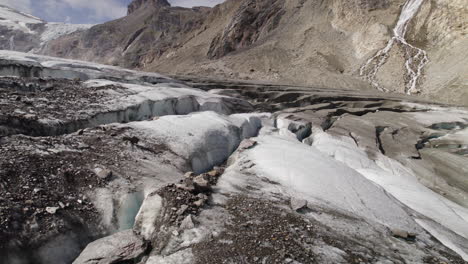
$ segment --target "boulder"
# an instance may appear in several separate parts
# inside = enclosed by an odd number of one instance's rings
[[[181,230],[186,230],[191,229],[195,227],[195,225],[193,221],[192,215],[188,215],[188,216],[184,218],[185,219],[181,222],[180,229]]]
[[[76,260],[72,264],[107,264],[114,263],[129,262],[138,258],[143,255],[147,247],[146,243],[136,235],[134,234],[132,230],[126,230],[95,241],[89,244]]]
[[[240,143],[239,148],[241,151],[244,150],[252,148],[257,144],[257,142],[253,140],[249,139],[245,139]]]
[[[193,183],[196,191],[199,192],[206,192],[211,190],[211,186],[208,179],[203,175],[199,175],[193,179]]]
[[[156,230],[157,224],[164,214],[164,205],[163,198],[156,194],[149,194],[145,199],[135,219],[134,230],[136,234],[140,235],[143,239],[147,240],[151,239],[153,234]]]
[[[106,168],[100,167],[96,167],[94,170],[94,172],[99,178],[104,180],[109,178],[112,177],[112,171]]]
[[[301,199],[291,198],[290,204],[291,208],[295,211],[299,211],[307,207],[307,201],[303,199]]]

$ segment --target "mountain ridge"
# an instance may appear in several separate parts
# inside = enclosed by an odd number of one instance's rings
[[[165,0],[134,0],[129,5],[126,17],[52,39],[33,51],[39,54],[92,61],[129,68],[175,75],[207,76],[220,78],[254,80],[320,87],[364,90],[373,89],[371,83],[376,82],[386,91],[400,93],[419,93],[426,98],[441,102],[468,105],[467,77],[468,67],[468,52],[465,47],[468,43],[468,26],[467,9],[460,0],[449,1],[445,0],[422,1],[414,17],[408,22],[406,36],[409,44],[426,52],[428,60],[417,79],[411,77],[411,71],[418,71],[404,66],[411,58],[410,51],[398,44],[390,48],[385,62],[370,79],[362,69],[368,60],[381,50],[392,37],[392,30],[397,22],[406,1],[371,0],[347,1],[342,0],[318,2],[307,0],[277,0],[273,1],[257,0],[227,1],[212,8],[204,7],[187,8],[173,7]],[[9,40],[5,39],[3,47],[9,49]]]

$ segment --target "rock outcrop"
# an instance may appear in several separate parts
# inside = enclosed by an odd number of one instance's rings
[[[285,11],[283,9],[283,1],[280,0],[268,1],[250,0],[252,1],[244,1],[240,7],[233,16],[231,21],[224,31],[216,36],[211,43],[207,54],[210,59],[218,59],[227,55],[228,54],[237,50],[248,48],[260,39],[264,38],[269,33],[277,27]]]
[[[154,7],[158,8],[165,7],[169,7],[171,6],[169,2],[166,0],[133,0],[128,6],[128,15],[143,7],[144,8],[149,8],[149,5],[152,5]]]

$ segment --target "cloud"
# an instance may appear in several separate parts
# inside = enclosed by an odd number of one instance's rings
[[[3,5],[8,6],[23,12],[32,13],[32,4],[31,0],[0,0],[0,4]]]
[[[102,22],[108,20],[119,18],[125,15],[127,10],[127,4],[121,0],[42,0],[41,3],[42,7],[38,6],[38,8],[43,8],[43,11],[50,17],[70,17],[70,21],[76,20],[76,14],[85,15],[86,17],[82,20],[88,19],[90,23]],[[85,22],[84,20],[79,22]]]

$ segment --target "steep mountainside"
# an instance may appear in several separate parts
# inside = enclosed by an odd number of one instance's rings
[[[39,50],[47,45],[47,42],[62,36],[76,31],[90,28],[93,25],[80,24],[48,23],[36,17],[15,10],[5,6],[0,5],[0,49],[12,50],[26,52],[39,52]]]
[[[370,79],[383,90],[398,92],[419,93],[439,101],[468,104],[467,76],[468,13],[465,0],[394,0],[329,0],[325,1],[305,0],[230,0],[213,8],[188,8],[170,7],[166,0],[134,0],[129,7],[129,15],[124,18],[94,27],[87,31],[73,34],[50,42],[42,53],[61,57],[78,58],[145,70],[176,74],[208,75],[227,78],[263,80],[273,82],[311,85],[319,87],[365,89],[372,87],[366,79]],[[374,71],[375,60],[364,69],[365,64],[389,43],[398,27],[404,42],[398,40],[379,57],[383,61],[370,78],[368,73]],[[416,57],[419,50],[428,57]]]

